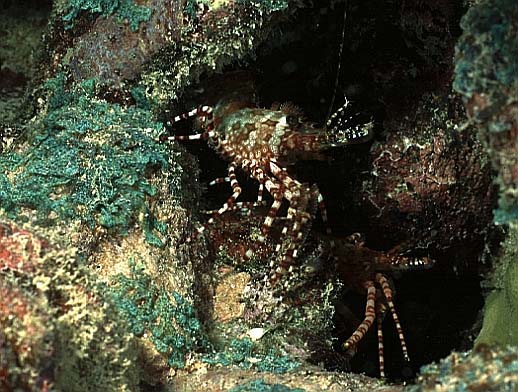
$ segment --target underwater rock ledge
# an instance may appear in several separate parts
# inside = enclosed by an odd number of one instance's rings
[[[202,236],[195,236],[203,211],[212,205],[201,184],[199,160],[217,166],[208,153],[198,159],[177,143],[164,143],[169,118],[208,92],[202,86],[213,74],[223,75],[216,94],[232,93],[229,74],[239,68],[252,68],[281,54],[332,17],[339,38],[344,1],[262,0],[55,0],[39,54],[24,73],[29,80],[24,104],[15,106],[0,126],[0,391],[34,390],[91,391],[205,390],[210,391],[422,391],[470,389],[511,390],[517,386],[518,305],[516,195],[517,181],[516,38],[517,5],[510,0],[486,0],[473,3],[463,18],[454,61],[450,55],[457,37],[448,28],[464,1],[416,2],[411,6],[351,3],[346,26],[348,62],[364,65],[351,75],[336,77],[337,87],[359,101],[374,102],[375,130],[373,142],[337,153],[325,171],[343,174],[340,185],[329,184],[331,217],[349,229],[368,232],[368,245],[381,248],[378,254],[393,248],[415,255],[441,258],[448,269],[466,264],[477,272],[486,248],[490,249],[495,269],[485,284],[493,290],[486,299],[483,326],[472,350],[452,353],[437,364],[426,365],[412,386],[342,371],[350,365],[334,334],[333,314],[347,288],[334,269],[325,267],[314,251],[322,237],[314,228],[301,252],[301,264],[314,275],[294,277],[292,286],[305,289],[267,315],[254,307],[251,295],[269,273],[275,244],[257,242],[264,211],[246,217],[228,214]],[[401,53],[355,52],[355,48],[368,47],[384,11],[394,34],[402,39]],[[301,100],[307,99],[317,114],[320,97],[303,98],[308,85],[334,87],[335,79],[326,63],[306,80],[294,80]],[[506,237],[497,253],[488,242],[495,224],[508,225]],[[262,95],[265,102],[275,101],[262,79],[253,95]],[[289,79],[289,73],[270,72],[265,65],[258,74]],[[496,207],[490,167],[495,171],[499,203]],[[417,318],[409,315],[409,327],[421,332]],[[281,70],[297,69],[296,61],[289,59]],[[213,192],[227,200],[228,187]],[[352,325],[357,321],[351,310],[344,309]],[[297,174],[309,175],[312,170],[302,166]],[[252,247],[256,252],[250,260],[243,257]],[[462,111],[459,96],[465,101],[467,120]],[[322,61],[338,61],[334,52]],[[328,37],[338,49],[340,39]],[[397,289],[399,272],[392,276]]]

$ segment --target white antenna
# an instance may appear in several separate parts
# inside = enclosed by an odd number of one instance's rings
[[[345,31],[347,15],[348,4],[348,0],[345,0],[344,5],[344,11],[341,42],[340,44],[337,69],[334,88],[333,95],[331,101],[326,118],[326,122],[328,122],[330,118],[334,104],[339,81],[339,78],[341,67],[343,49],[345,37]]]

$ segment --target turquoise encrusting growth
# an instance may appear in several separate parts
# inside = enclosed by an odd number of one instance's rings
[[[261,372],[270,372],[280,374],[296,369],[300,364],[287,356],[282,355],[272,348],[265,354],[261,353],[257,351],[257,345],[249,338],[231,340],[227,346],[223,347],[221,351],[204,357],[203,361],[209,364],[216,365],[230,366],[233,365],[238,366],[243,369],[254,369]]]
[[[477,344],[503,345],[509,344],[518,345],[518,258],[516,257],[518,245],[518,122],[517,118],[518,78],[518,3],[512,0],[487,0],[478,2],[471,7],[461,21],[463,32],[456,46],[454,88],[463,95],[468,114],[478,128],[478,134],[488,150],[493,168],[496,173],[495,181],[499,192],[498,206],[494,211],[493,219],[496,224],[509,225],[507,237],[502,243],[502,250],[494,257],[496,266],[492,277],[487,279],[486,285],[494,289],[486,299],[482,329],[476,341]]]
[[[67,0],[66,14],[62,19],[67,23],[65,27],[69,29],[74,27],[74,23],[76,19],[81,12],[86,12],[95,16],[100,15],[104,16],[115,15],[120,21],[127,20],[132,31],[138,30],[140,23],[148,21],[151,15],[151,9],[146,7],[137,5],[133,0]]]
[[[254,369],[260,372],[270,372],[280,374],[296,369],[301,363],[292,360],[289,356],[283,355],[273,348],[264,353],[259,350],[257,345],[249,338],[233,339],[228,343],[222,345],[215,350],[209,342],[201,323],[197,317],[193,304],[176,292],[168,293],[163,287],[159,287],[143,266],[134,261],[130,261],[131,272],[128,276],[120,274],[112,278],[113,284],[108,289],[115,305],[129,326],[129,330],[138,337],[146,334],[159,352],[166,356],[169,366],[178,369],[184,368],[186,364],[186,359],[189,354],[194,355],[198,352],[209,352],[201,355],[200,360],[208,365],[237,366],[242,369]]]
[[[137,365],[137,350],[120,315],[111,299],[104,295],[97,278],[88,268],[84,258],[68,243],[67,232],[62,228],[46,228],[44,237],[40,236],[42,229],[28,225],[21,227],[0,216],[0,332],[0,391],[40,391],[45,390],[79,392],[96,390],[115,391],[136,391],[139,383],[139,371]]]
[[[506,99],[505,94],[518,87],[518,36],[515,24],[518,7],[518,3],[513,0],[490,0],[483,1],[469,9],[461,21],[461,26],[464,31],[457,44],[456,49],[455,78],[453,84],[454,89],[467,96],[479,92],[484,92],[491,95],[491,99]]]
[[[37,134],[23,152],[11,152],[0,156],[1,182],[0,205],[12,219],[19,216],[23,209],[34,210],[38,223],[45,225],[66,221],[78,220],[92,229],[99,225],[114,233],[126,233],[131,223],[140,221],[144,228],[147,240],[156,245],[162,245],[159,235],[165,231],[164,224],[155,220],[146,200],[155,194],[155,189],[146,178],[150,172],[171,169],[168,159],[168,147],[155,139],[162,131],[162,125],[154,121],[149,112],[133,107],[126,108],[94,97],[95,83],[90,80],[70,89],[64,88],[64,76],[60,75],[45,84],[50,93],[48,114],[41,121],[41,132]]]
[[[516,22],[518,15],[518,3],[512,0],[485,0],[471,7],[461,21],[463,33],[456,45],[454,89],[463,95],[466,101],[467,110],[472,119],[478,123],[480,137],[486,142],[492,158],[494,168],[499,172],[495,181],[500,189],[499,207],[494,212],[495,223],[503,224],[518,219],[518,176],[515,168],[518,163],[518,151],[516,109],[516,101],[518,97],[518,29]]]
[[[291,388],[281,384],[273,384],[267,383],[261,379],[256,379],[232,388],[229,392],[304,392],[304,390],[300,388]]]
[[[176,292],[168,293],[153,282],[153,278],[134,262],[130,262],[132,270],[130,276],[119,275],[114,278],[114,286],[110,289],[115,303],[119,311],[128,322],[131,332],[138,336],[148,333],[151,341],[160,353],[166,356],[169,365],[175,368],[184,368],[186,355],[201,348],[207,347],[208,343],[202,331],[201,324],[196,316],[194,306]]]

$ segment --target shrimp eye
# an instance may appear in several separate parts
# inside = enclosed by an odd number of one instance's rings
[[[297,116],[292,115],[288,115],[286,118],[286,120],[287,124],[291,126],[295,126],[299,124],[299,120]]]

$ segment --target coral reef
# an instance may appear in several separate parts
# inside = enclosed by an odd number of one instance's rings
[[[254,380],[238,386],[233,388],[228,392],[304,392],[304,390],[299,388],[290,388],[285,386],[281,384],[266,384],[263,380],[259,379],[258,380]]]
[[[391,245],[399,244],[403,251],[410,249],[419,249],[436,258],[443,250],[453,247],[471,247],[483,237],[491,224],[494,195],[492,187],[490,162],[483,147],[477,140],[472,129],[460,129],[465,119],[459,98],[431,95],[422,98],[413,117],[395,118],[385,123],[386,139],[374,144],[371,149],[372,170],[369,176],[362,180],[361,203],[370,207],[373,225],[372,236],[381,236]]]
[[[2,17],[0,21],[0,37],[2,37],[0,44],[0,129],[5,125],[12,126],[16,123],[21,123],[21,110],[25,101],[26,90],[30,87],[30,82],[36,73],[41,45],[41,37],[45,30],[47,19],[51,6],[49,2],[27,0],[32,4],[26,5],[27,1],[21,2],[3,2],[2,7]]]
[[[48,303],[43,295],[36,296],[25,293],[10,282],[6,282],[3,278],[0,282],[0,293],[2,300],[0,307],[0,390],[9,390],[16,387],[27,390],[42,389],[50,384],[53,379],[47,368],[52,361],[53,351],[51,342],[54,337],[54,332],[49,326],[54,315],[48,311]]]
[[[486,0],[473,5],[462,19],[461,24],[463,32],[456,47],[454,88],[462,94],[470,120],[476,125],[479,137],[483,142],[489,154],[493,168],[497,174],[495,181],[499,191],[498,207],[494,212],[494,221],[498,224],[510,224],[507,238],[503,243],[500,255],[496,255],[497,264],[493,276],[487,285],[496,289],[487,297],[482,331],[477,339],[477,343],[502,344],[518,344],[516,329],[510,319],[516,320],[518,305],[516,275],[518,259],[516,255],[516,231],[518,216],[517,190],[518,186],[518,130],[516,97],[516,88],[518,81],[518,42],[516,38],[516,25],[515,21],[518,16],[518,6],[515,2],[503,0]]]
[[[514,3],[503,0],[484,0],[472,5],[462,22],[463,33],[457,45],[454,88],[462,95],[469,112],[466,119],[458,97],[451,94],[452,56],[466,2],[445,0],[434,2],[235,0],[55,0],[39,58],[21,50],[22,63],[12,55],[5,80],[16,82],[18,66],[29,90],[22,111],[19,105],[1,119],[28,119],[13,126],[0,124],[0,294],[5,300],[0,305],[0,389],[108,390],[357,391],[403,390],[402,385],[386,385],[363,376],[322,370],[348,369],[350,362],[338,346],[346,340],[333,327],[333,316],[338,331],[345,323],[357,327],[354,305],[349,310],[346,295],[358,289],[383,257],[434,259],[443,267],[439,274],[467,264],[472,274],[479,274],[481,254],[489,248],[495,198],[490,166],[497,171],[500,200],[495,222],[513,222],[515,215],[516,118],[515,97]],[[201,183],[217,174],[218,158],[204,147],[165,142],[172,132],[192,132],[189,121],[172,131],[165,123],[194,106],[213,105],[224,95],[244,95],[263,107],[276,101],[297,100],[310,120],[326,124],[326,111],[332,113],[343,92],[360,113],[351,126],[372,120],[374,134],[371,143],[319,154],[319,160],[288,167],[290,178],[305,183],[317,183],[329,208],[332,227],[341,235],[359,231],[368,239],[361,264],[344,257],[338,270],[322,256],[323,224],[317,219],[301,233],[304,243],[278,297],[263,284],[275,255],[275,245],[282,242],[285,218],[273,219],[269,240],[260,241],[266,207],[220,215],[202,235],[194,235],[202,210],[221,206],[219,198],[227,201],[229,188],[218,184],[215,192],[202,193]],[[420,355],[416,367],[446,354],[429,343],[424,325],[436,316],[449,321],[446,311],[457,290],[465,291],[466,272],[460,268],[453,288],[437,284],[443,296],[423,288],[418,277],[411,283],[425,299],[405,294],[398,271],[393,274],[395,297],[412,360]],[[493,278],[488,284],[497,288],[489,297],[479,343],[514,343],[516,330],[502,322],[505,310],[515,317],[516,227],[512,223]],[[419,388],[432,388],[435,384],[481,386],[471,379],[485,365],[500,368],[495,378],[484,378],[489,386],[515,382],[510,371],[516,360],[512,347],[506,351],[491,347],[469,354],[455,354],[441,364],[424,368]],[[464,325],[474,321],[468,317],[447,327],[446,351],[458,347]],[[240,178],[243,200],[257,199],[257,187]],[[403,374],[401,362],[394,361],[386,373]],[[366,336],[356,356],[372,351]],[[10,35],[0,53],[14,51]],[[489,158],[476,136],[477,132],[489,150]],[[357,369],[369,370],[368,358]],[[418,315],[435,312],[423,322]]]
[[[92,229],[99,225],[109,231],[127,233],[129,225],[141,215],[140,223],[144,228],[148,241],[158,245],[162,244],[158,236],[164,232],[163,224],[155,220],[146,204],[146,198],[154,195],[155,190],[143,176],[151,169],[169,168],[167,147],[156,142],[154,138],[162,131],[162,126],[151,119],[149,113],[133,108],[126,110],[117,104],[110,105],[106,101],[94,99],[93,91],[96,86],[86,82],[70,93],[64,89],[64,75],[48,81],[47,85],[51,92],[49,100],[49,112],[40,123],[43,128],[30,143],[16,151],[5,153],[0,160],[2,193],[0,199],[0,207],[7,211],[10,217],[21,219],[22,211],[34,210],[38,224],[48,225],[56,222],[79,221]]]
[[[423,367],[417,386],[410,386],[404,390],[409,392],[426,391],[492,391],[515,391],[518,385],[518,350],[514,347],[501,349],[485,345],[481,345],[471,352],[458,353],[454,352],[437,364],[433,364]]]
[[[367,392],[396,392],[404,390],[402,386],[384,384],[383,382],[360,375],[349,373],[324,372],[314,367],[304,367],[293,373],[288,373],[280,375],[266,373],[262,374],[244,370],[212,369],[186,375],[178,374],[173,383],[173,387],[179,390],[204,390],[210,392],[235,390],[240,391],[268,392],[277,391],[296,391],[315,392],[322,391],[339,392],[344,391]]]
[[[486,298],[483,323],[482,328],[475,342],[476,344],[501,345],[518,345],[518,296],[518,287],[517,283],[518,273],[518,224],[512,222],[499,254],[494,256],[499,258],[491,279],[486,284],[492,291]]]
[[[2,217],[0,240],[0,262],[2,266],[0,274],[0,290],[3,295],[0,310],[0,384],[3,390],[47,390],[51,387],[56,390],[79,391],[98,389],[135,391],[137,387],[139,370],[136,366],[137,353],[123,321],[116,311],[112,302],[102,292],[83,260],[69,244],[62,242],[63,230],[46,231],[47,238],[34,234],[34,228],[29,226],[22,229]]]
[[[128,81],[140,79],[140,86],[152,103],[162,106],[179,97],[186,86],[199,78],[202,73],[211,73],[250,54],[268,35],[271,30],[280,20],[274,16],[281,12],[292,12],[298,5],[288,6],[286,1],[208,1],[152,0],[139,7],[129,0],[114,2],[80,0],[71,2],[61,1],[55,5],[53,13],[56,22],[46,40],[53,59],[53,73],[61,66],[68,67],[76,82],[95,77],[117,94],[128,98]],[[67,23],[73,20],[75,28],[69,32],[60,29],[60,21]],[[127,22],[121,26],[121,18]],[[99,40],[99,36],[111,38]],[[78,35],[72,44],[72,37]]]
[[[518,83],[518,45],[515,21],[518,14],[518,6],[514,1],[494,0],[484,1],[470,8],[462,20],[461,25],[463,32],[456,47],[454,88],[463,95],[469,116],[478,126],[480,137],[486,144],[490,153],[493,166],[499,172],[496,181],[500,190],[499,206],[495,213],[495,222],[505,223],[518,218],[518,204],[517,199],[518,177],[516,173],[518,162],[516,87]]]
[[[68,0],[66,4],[65,14],[62,19],[67,23],[66,28],[74,28],[74,20],[78,17],[81,12],[86,12],[95,16],[99,14],[105,17],[115,15],[119,22],[124,21],[128,21],[131,31],[137,31],[140,23],[149,21],[152,10],[146,7],[137,5],[131,0],[108,1],[104,0]]]
[[[252,331],[262,331],[259,338],[255,338],[255,353],[270,359],[258,364],[263,368],[276,368],[274,356],[284,356],[288,368],[294,368],[293,364],[289,365],[289,361],[317,363],[326,361],[329,355],[336,357],[333,353],[331,331],[332,327],[333,303],[340,291],[341,285],[331,271],[322,271],[323,260],[319,259],[319,253],[313,240],[302,252],[301,260],[303,264],[297,268],[297,273],[289,273],[283,285],[284,303],[280,303],[268,293],[263,292],[264,277],[268,275],[271,265],[277,261],[274,249],[277,240],[290,241],[282,238],[280,224],[274,224],[272,230],[273,240],[258,242],[256,237],[261,234],[261,226],[264,219],[263,211],[254,209],[250,216],[239,212],[230,213],[223,216],[216,227],[209,229],[210,249],[215,254],[216,282],[214,304],[214,317],[218,324],[216,329],[219,335],[232,345],[232,336],[251,336]],[[278,360],[279,369],[287,367]],[[240,347],[246,347],[246,341],[241,341]]]
[[[166,356],[168,365],[175,368],[184,368],[186,355],[202,347],[208,343],[202,333],[200,321],[196,318],[194,307],[177,293],[172,291],[171,298],[163,288],[160,289],[154,285],[150,276],[146,274],[143,270],[133,263],[130,276],[120,275],[115,277],[115,283],[110,289],[113,293],[114,301],[122,316],[129,321],[130,331],[137,336],[148,335],[158,351]]]

